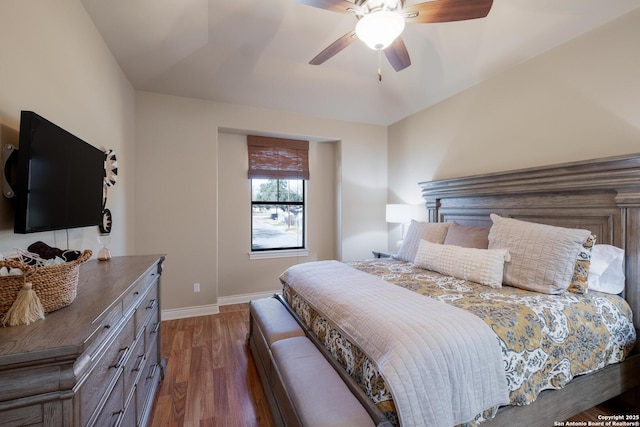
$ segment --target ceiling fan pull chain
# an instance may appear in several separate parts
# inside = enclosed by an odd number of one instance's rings
[[[377,73],[378,79],[381,83],[382,80],[381,63],[382,50],[378,50],[378,69]]]

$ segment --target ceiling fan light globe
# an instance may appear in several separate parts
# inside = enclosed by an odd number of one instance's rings
[[[403,17],[396,12],[384,10],[370,13],[362,17],[358,22],[355,29],[357,37],[361,40],[369,47],[374,50],[382,50],[389,46],[404,30],[405,22]]]

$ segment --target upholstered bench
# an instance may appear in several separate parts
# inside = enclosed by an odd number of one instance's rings
[[[305,336],[304,332],[280,301],[275,298],[264,298],[250,301],[250,308],[251,316],[257,323],[264,336],[267,346],[270,347],[276,341],[296,336]]]
[[[290,427],[335,427],[345,426],[354,427],[375,425],[368,413],[316,346],[305,335],[304,331],[278,298],[265,298],[250,302],[250,330],[248,342],[277,425]]]
[[[250,301],[250,328],[248,340],[248,344],[253,356],[257,369],[277,426],[290,426],[300,425],[297,416],[289,402],[283,403],[277,401],[283,398],[286,402],[287,396],[282,387],[273,361],[270,348],[273,343],[279,340],[294,337],[305,337],[304,332],[282,303],[275,297],[254,300]],[[272,390],[277,388],[280,392],[276,398]]]
[[[274,342],[271,349],[283,386],[287,391],[303,426],[308,427],[345,427],[374,426],[372,419],[360,403],[354,396],[341,378],[313,343],[307,337],[294,337]]]

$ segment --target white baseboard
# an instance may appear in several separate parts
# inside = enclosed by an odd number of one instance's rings
[[[255,299],[270,297],[277,293],[281,293],[281,290],[276,290],[272,291],[255,293],[235,295],[226,297],[218,297],[218,306],[222,306],[236,304],[247,303]]]
[[[161,321],[171,320],[194,317],[211,315],[219,313],[219,308],[217,304],[210,304],[212,305],[195,306],[183,308],[162,310],[161,313]]]
[[[195,306],[183,308],[162,310],[161,313],[161,317],[162,321],[210,315],[219,313],[219,307],[227,305],[246,303],[250,302],[251,300],[268,297],[281,292],[281,290],[276,290],[272,291],[237,295],[225,297],[218,297],[218,304],[214,304],[199,306]]]

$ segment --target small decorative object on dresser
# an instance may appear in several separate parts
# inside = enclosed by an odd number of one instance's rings
[[[45,320],[33,324],[0,329],[0,418],[3,426],[37,425],[44,426],[143,426],[147,424],[159,383],[163,378],[164,362],[161,358],[159,300],[163,256],[128,256],[114,258],[108,263],[91,260],[80,267],[77,296],[73,304],[49,314]]]
[[[108,246],[111,240],[110,234],[104,234],[100,233],[97,238],[98,242],[103,246],[98,252],[97,258],[99,261],[103,261],[110,260],[112,256],[111,255],[110,251],[107,246]]]

